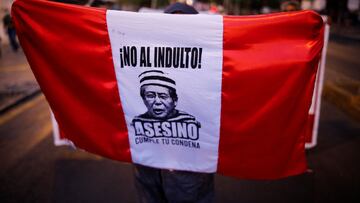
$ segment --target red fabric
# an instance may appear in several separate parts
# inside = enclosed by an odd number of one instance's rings
[[[106,24],[106,10],[42,1],[28,1],[15,1],[12,8],[12,14],[19,39],[27,58],[41,88],[53,111],[61,130],[67,138],[73,141],[75,145],[88,151],[114,159],[125,161],[131,161],[127,129],[123,112],[120,102],[115,74],[113,65],[111,49]]]
[[[218,171],[223,174],[244,178],[267,179],[279,178],[303,173],[307,168],[304,151],[304,132],[308,116],[318,63],[323,43],[323,23],[320,16],[311,11],[298,12],[242,17],[224,16],[222,102]]]

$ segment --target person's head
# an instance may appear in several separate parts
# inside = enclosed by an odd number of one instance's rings
[[[153,117],[163,119],[168,117],[175,112],[175,108],[177,104],[178,99],[175,87],[175,81],[168,77],[161,71],[153,70],[155,71],[146,71],[139,75],[141,87],[140,88],[140,94],[142,98],[144,103],[148,110],[148,114]]]
[[[106,8],[108,9],[112,7],[114,3],[110,1],[104,0],[94,0],[90,5],[91,7]]]
[[[166,8],[165,7],[164,13],[171,14],[198,14],[198,12],[195,8],[184,3],[177,2],[170,5]]]
[[[300,10],[300,4],[298,2],[294,1],[286,1],[288,2],[284,2],[281,7],[281,10],[285,12],[297,11]]]

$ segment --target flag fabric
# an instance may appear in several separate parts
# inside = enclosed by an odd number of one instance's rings
[[[62,136],[70,140],[78,148],[116,160],[141,164],[151,167],[220,174],[249,179],[274,179],[303,173],[307,169],[304,148],[306,128],[316,74],[323,44],[323,20],[316,13],[309,11],[250,16],[144,14],[129,12],[115,11],[43,1],[16,0],[11,9],[19,39],[34,74],[57,120]]]
[[[312,103],[309,112],[305,136],[305,148],[310,149],[316,146],[318,137],[318,131],[320,119],[320,115],[321,99],[324,80],[325,71],[326,57],[328,43],[330,31],[330,26],[327,16],[322,16],[325,24],[324,27],[324,42],[322,52],[322,54],[317,72],[314,90],[313,92]]]

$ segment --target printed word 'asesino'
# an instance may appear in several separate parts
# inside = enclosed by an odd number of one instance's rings
[[[193,140],[198,140],[199,138],[199,126],[194,123],[178,122],[166,122],[168,121],[160,122],[151,122],[135,121],[134,124],[135,130],[135,134],[138,136],[145,136],[151,138],[165,137],[166,138],[179,138]]]

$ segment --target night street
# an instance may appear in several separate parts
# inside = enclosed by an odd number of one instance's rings
[[[138,0],[134,1],[120,0],[0,0],[0,203],[46,202],[65,203],[129,203],[146,202],[286,203],[360,203],[360,0]],[[124,160],[154,168],[150,169],[115,160]],[[214,176],[205,173],[215,172],[224,173],[215,175],[215,202],[213,192]],[[50,109],[49,102],[61,127],[61,134]],[[234,177],[245,177],[253,179],[242,179]],[[306,144],[304,160],[304,139]],[[76,148],[73,143],[84,149]]]
[[[69,147],[57,147],[53,146],[52,129],[48,105],[43,95],[40,93],[17,105],[0,116],[0,151],[1,155],[0,176],[0,202],[136,202],[136,193],[133,181],[132,165],[113,161],[79,150],[75,150]],[[307,174],[274,181],[263,181],[241,180],[217,175],[216,180],[216,196],[217,202],[336,202],[360,202],[360,176],[358,172],[360,168],[360,126],[358,122],[341,111],[331,102],[323,100],[321,110],[318,145],[307,152],[308,161],[311,172]],[[347,53],[360,53],[358,44],[344,46],[340,43],[331,42],[329,46],[326,76],[328,80],[344,76],[358,80],[360,61],[356,54]],[[10,73],[15,72],[25,78],[18,77],[17,80],[21,83],[34,81],[22,54],[5,52],[10,57],[19,59],[11,62],[2,59],[0,69],[1,77],[11,79]]]

